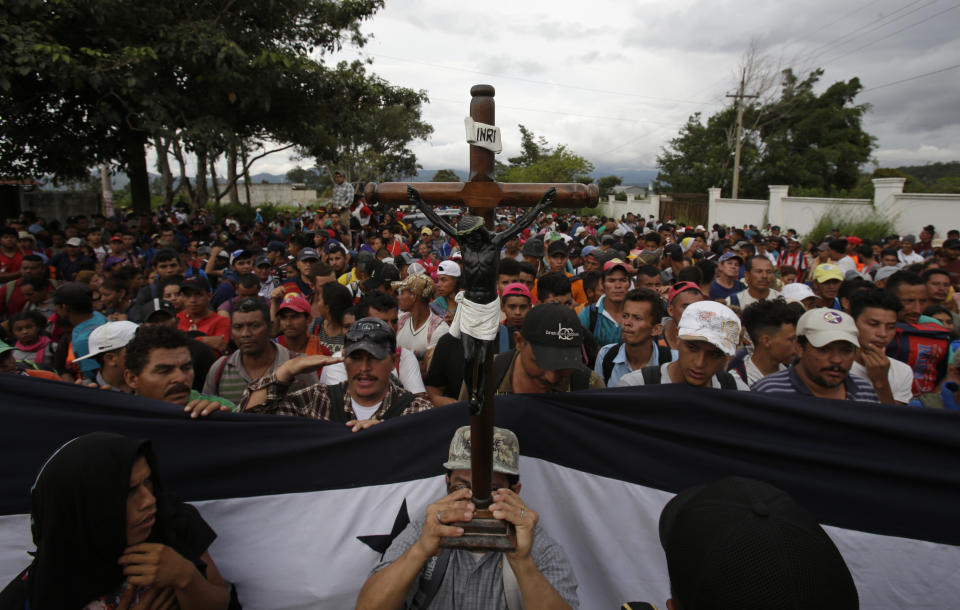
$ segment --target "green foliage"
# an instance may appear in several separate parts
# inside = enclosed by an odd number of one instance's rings
[[[218,206],[213,202],[209,202],[204,206],[210,211],[214,213],[218,219],[222,220],[229,215],[236,215],[241,225],[248,226],[253,226],[256,215],[256,210],[259,208],[265,223],[272,222],[279,213],[283,212],[295,214],[303,210],[294,206],[282,206],[275,204],[261,204],[254,206],[249,206],[243,203],[237,204],[231,204],[223,203]]]
[[[438,170],[431,180],[433,182],[460,182],[461,180],[454,170],[450,169],[442,169]]]
[[[744,136],[742,141],[739,196],[745,198],[766,198],[770,184],[786,184],[795,189],[817,189],[825,195],[833,197],[856,187],[860,180],[860,166],[868,161],[875,139],[862,130],[862,118],[870,106],[852,104],[862,87],[858,79],[835,83],[818,96],[813,89],[822,75],[822,70],[815,70],[801,81],[789,68],[782,73],[779,98],[764,104],[746,105],[744,113]],[[692,115],[659,157],[658,189],[680,192],[703,192],[710,187],[719,186],[728,194],[732,179],[732,160],[735,143],[736,107],[730,106],[708,118],[705,125],[699,113]]]
[[[929,191],[935,193],[960,193],[960,176],[946,176],[938,179],[929,186]]]
[[[0,175],[77,177],[101,161],[122,167],[131,177],[134,204],[143,208],[149,193],[144,146],[150,136],[179,134],[187,149],[205,157],[246,140],[257,139],[308,146],[323,138],[344,138],[351,124],[341,122],[345,107],[362,113],[382,100],[383,83],[365,74],[361,63],[326,66],[321,57],[349,43],[362,45],[365,40],[359,25],[383,5],[383,0],[239,0],[229,3],[113,2],[106,0],[5,0],[0,7]]]
[[[836,206],[827,210],[805,236],[804,240],[816,243],[822,242],[825,237],[831,234],[833,228],[839,228],[842,235],[854,235],[863,239],[879,240],[895,233],[895,218],[885,218],[869,212],[856,212],[848,210],[844,210],[842,206]]]
[[[614,175],[603,177],[596,180],[599,190],[599,200],[604,201],[607,199],[609,194],[613,194],[614,187],[622,184],[622,178]]]
[[[918,180],[930,185],[935,183],[942,178],[960,178],[960,161],[953,161],[945,163],[940,162],[919,166],[903,166],[896,169],[908,175],[914,176]],[[931,192],[947,192],[945,191],[935,191],[931,188]]]
[[[303,183],[307,188],[321,192],[332,187],[333,181],[325,170],[316,167],[307,169],[297,166],[287,172],[286,177],[289,182],[294,183]]]
[[[904,193],[916,193],[927,192],[927,188],[925,184],[913,176],[896,169],[886,168],[878,168],[872,173],[872,178],[904,178],[906,181],[904,187]]]
[[[508,159],[508,166],[497,161],[496,172],[497,180],[505,182],[552,183],[564,183],[577,182],[589,185],[593,180],[589,175],[594,169],[594,165],[588,160],[569,151],[564,144],[551,148],[543,137],[536,139],[533,133],[520,124],[521,138],[521,156]]]

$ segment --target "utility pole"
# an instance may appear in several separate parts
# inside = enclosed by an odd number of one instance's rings
[[[731,198],[738,199],[740,159],[741,153],[744,109],[743,98],[758,98],[760,95],[749,95],[744,93],[746,70],[742,70],[739,87],[736,94],[727,94],[726,97],[731,98],[736,98],[738,107],[737,116],[735,149],[735,156],[733,172],[732,193]]]

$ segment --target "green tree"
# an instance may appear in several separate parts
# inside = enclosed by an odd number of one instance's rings
[[[744,135],[741,154],[740,197],[766,198],[770,184],[785,184],[811,192],[834,196],[855,188],[860,180],[860,167],[869,160],[875,139],[862,129],[862,119],[870,106],[852,104],[862,87],[858,79],[834,83],[818,96],[813,89],[822,75],[822,70],[815,70],[801,80],[789,68],[781,73],[779,96],[763,103],[747,105],[744,112]],[[698,113],[693,116],[658,157],[658,186],[679,192],[700,192],[717,185],[727,192],[732,178],[732,157],[735,140],[736,107],[730,106],[708,118],[705,125]]]
[[[297,166],[286,173],[287,180],[292,183],[300,183],[305,184],[308,189],[316,190],[321,192],[332,185],[333,182],[329,175],[326,171],[316,167],[307,169]]]
[[[595,168],[591,162],[567,149],[565,145],[550,146],[543,137],[537,138],[521,124],[521,156],[508,158],[508,164],[496,163],[496,175],[498,180],[504,182],[518,182],[541,183],[554,182],[561,183],[578,182],[589,185],[593,180],[589,175]]]
[[[23,176],[53,174],[59,177],[77,177],[99,162],[113,163],[129,175],[133,206],[139,210],[149,209],[149,186],[144,149],[151,136],[176,137],[197,156],[200,169],[222,153],[235,160],[250,140],[281,142],[282,146],[309,146],[328,137],[343,138],[353,125],[341,123],[342,107],[358,112],[380,110],[385,83],[366,74],[361,63],[326,66],[321,58],[347,44],[363,45],[360,23],[382,6],[384,0],[290,0],[195,3],[82,1],[8,0],[0,5],[0,170],[0,174]],[[197,189],[205,189],[206,179],[198,174]]]
[[[450,169],[442,169],[438,170],[431,180],[433,182],[460,182],[461,180],[454,170]]]
[[[614,193],[614,187],[622,184],[622,178],[614,175],[603,177],[596,180],[599,190],[599,197],[600,201],[605,201],[608,197],[608,195]]]

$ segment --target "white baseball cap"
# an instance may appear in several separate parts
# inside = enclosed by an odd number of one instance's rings
[[[113,351],[124,347],[133,339],[139,325],[129,321],[113,321],[102,325],[93,330],[89,336],[88,345],[90,351],[87,355],[74,359],[75,362],[87,359],[102,353]]]
[[[78,237],[72,237],[65,242],[67,246],[75,247],[79,247],[83,245],[83,241]]]
[[[858,331],[852,316],[842,311],[828,308],[817,308],[808,311],[799,318],[796,332],[797,336],[804,336],[811,345],[819,348],[835,341],[848,341],[859,348]]]
[[[437,275],[444,275],[452,277],[461,277],[461,268],[457,262],[450,260],[445,260],[438,265]]]
[[[690,304],[683,312],[678,327],[678,335],[680,339],[694,341],[705,341],[720,349],[727,355],[734,355],[740,338],[741,325],[738,317],[732,310],[723,304],[712,301],[703,301]]]
[[[817,296],[807,284],[798,282],[788,284],[784,285],[781,294],[787,302],[801,302],[808,298]]]

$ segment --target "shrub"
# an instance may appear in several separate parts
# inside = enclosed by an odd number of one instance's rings
[[[895,218],[883,218],[872,212],[845,210],[840,207],[834,207],[826,211],[803,238],[807,241],[818,243],[826,236],[831,234],[833,228],[839,228],[842,235],[854,235],[863,239],[879,240],[895,233]]]

